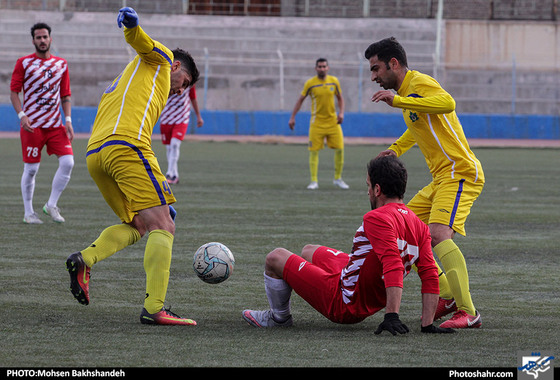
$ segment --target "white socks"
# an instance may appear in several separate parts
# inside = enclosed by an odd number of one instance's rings
[[[265,274],[264,275],[265,291],[273,314],[277,322],[282,322],[291,316],[290,306],[290,299],[292,288],[284,280],[273,278]]]
[[[172,138],[170,142],[171,143],[167,145],[166,149],[168,165],[167,175],[172,178],[175,177],[179,177],[178,170],[178,163],[180,152],[181,140],[176,138]]]
[[[53,178],[52,185],[51,193],[47,204],[50,207],[55,207],[62,193],[66,187],[69,182],[74,164],[74,160],[72,155],[65,155],[60,157],[59,158],[59,166]]]
[[[21,189],[24,206],[25,217],[34,213],[33,202],[33,197],[35,185],[35,177],[39,169],[40,163],[24,163],[24,168],[21,180]]]
[[[73,155],[66,155],[59,157],[59,166],[53,178],[51,193],[47,205],[51,207],[55,207],[62,193],[68,184],[74,164]],[[21,188],[25,214],[26,216],[34,213],[33,203],[33,199],[35,184],[35,178],[39,169],[40,163],[24,163],[24,168],[21,180]]]

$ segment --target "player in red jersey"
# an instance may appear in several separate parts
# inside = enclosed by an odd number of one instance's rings
[[[34,211],[33,202],[36,175],[40,166],[42,148],[46,146],[48,155],[56,154],[60,165],[53,178],[50,196],[43,208],[44,213],[51,216],[54,221],[61,223],[65,221],[58,210],[58,200],[69,182],[74,164],[71,142],[74,134],[71,117],[71,95],[68,65],[65,59],[51,55],[50,48],[52,40],[50,26],[41,22],[31,27],[32,42],[36,49],[35,53],[19,58],[16,63],[11,80],[11,102],[20,120],[20,133],[24,166],[21,182],[21,188],[25,212],[23,222],[30,224],[42,224],[41,220]],[[62,123],[60,109],[61,105],[65,116],[65,124]],[[23,91],[23,105],[18,95]]]
[[[191,86],[186,91],[181,94],[174,94],[169,97],[165,107],[160,117],[160,130],[162,138],[162,142],[166,147],[166,155],[168,166],[166,177],[169,184],[177,184],[179,181],[178,166],[178,161],[180,154],[180,146],[185,137],[190,119],[191,108],[194,110],[197,117],[197,127],[202,127],[204,122],[200,113],[197,99],[195,86]]]
[[[287,327],[293,324],[290,307],[290,298],[292,289],[318,311],[333,322],[344,324],[357,323],[385,308],[385,316],[375,333],[379,335],[384,329],[395,335],[409,332],[408,327],[400,321],[399,315],[403,286],[403,280],[410,271],[413,264],[417,266],[421,281],[422,305],[421,331],[428,333],[450,333],[453,329],[442,329],[432,324],[439,297],[439,286],[436,267],[431,249],[431,240],[428,228],[417,216],[404,205],[403,200],[407,179],[407,172],[403,164],[397,158],[388,156],[372,159],[368,165],[367,185],[372,210],[365,214],[362,224],[355,234],[351,255],[322,245],[306,245],[299,256],[283,248],[277,248],[267,255],[265,265],[265,289],[271,309],[263,311],[243,310],[243,318],[250,324],[257,327]]]

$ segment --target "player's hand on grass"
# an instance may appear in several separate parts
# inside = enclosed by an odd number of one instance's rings
[[[129,7],[124,7],[119,10],[119,13],[117,18],[117,22],[119,29],[123,25],[127,28],[132,28],[137,26],[138,24],[138,16],[136,12],[133,8]]]
[[[453,333],[457,332],[454,329],[450,328],[443,328],[435,326],[431,324],[427,326],[421,326],[421,332],[424,333]]]
[[[399,318],[398,313],[386,313],[383,321],[375,332],[376,335],[380,334],[384,330],[389,331],[392,335],[397,335],[397,333],[404,334],[410,332],[407,326],[401,322]]]

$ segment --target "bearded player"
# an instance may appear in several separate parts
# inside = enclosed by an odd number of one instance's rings
[[[422,308],[421,331],[428,333],[451,333],[453,329],[442,329],[433,325],[433,320],[438,301],[439,287],[436,267],[431,249],[431,240],[428,228],[419,218],[402,203],[407,181],[407,171],[397,158],[388,156],[375,159],[369,162],[367,175],[368,195],[372,210],[365,214],[362,224],[354,236],[352,253],[347,254],[336,249],[314,245],[304,246],[301,257],[283,248],[277,248],[266,256],[264,282],[270,309],[262,311],[244,310],[242,316],[249,324],[256,327],[290,327],[293,322],[290,304],[290,297],[293,290],[324,316],[334,322],[344,324],[357,323],[385,308],[384,320],[377,329],[376,334],[386,330],[394,335],[410,332],[399,316],[404,277],[410,272],[412,265],[416,265],[421,282]]]

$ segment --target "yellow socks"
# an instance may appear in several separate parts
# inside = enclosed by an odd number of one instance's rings
[[[309,151],[309,163],[311,182],[318,182],[318,177],[319,155],[319,151]],[[334,179],[340,179],[342,174],[344,163],[344,149],[335,149],[334,158],[334,169],[335,167]]]
[[[82,256],[86,265],[91,268],[96,263],[109,257],[118,251],[138,241],[141,237],[138,231],[133,227],[127,224],[120,224],[107,227],[89,247],[81,251]]]
[[[150,315],[158,312],[163,308],[169,279],[172,252],[172,248],[174,237],[170,232],[163,230],[152,230],[149,234],[145,249],[144,262],[144,267],[146,274],[146,297],[144,303],[144,307]]]
[[[456,302],[458,309],[466,312],[470,315],[475,315],[476,311],[470,295],[468,274],[465,260],[460,250],[451,238],[443,241],[433,248],[434,253],[437,255],[443,266],[447,280],[449,288]],[[441,285],[441,276],[440,278],[440,287]]]
[[[344,163],[344,149],[336,149],[334,155],[334,166],[335,170],[334,179],[340,179],[342,174]]]
[[[319,155],[319,151],[309,151],[309,166],[310,172],[311,182],[318,182],[318,175]]]

